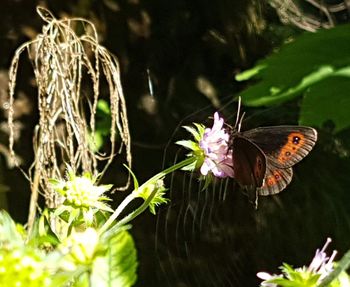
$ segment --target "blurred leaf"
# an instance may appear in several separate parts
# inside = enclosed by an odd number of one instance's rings
[[[9,192],[10,191],[9,186],[8,186],[4,184],[1,184],[0,182],[0,192]]]
[[[98,152],[101,147],[102,149],[102,147],[104,143],[104,139],[102,133],[98,130],[93,134],[89,133],[89,146],[93,152]]]
[[[92,286],[97,286],[101,287],[108,286],[121,286],[125,287],[132,286],[135,282],[137,278],[136,272],[137,266],[136,250],[131,236],[127,231],[122,231],[110,238],[108,244],[108,251],[104,256],[100,256],[95,259],[94,262],[90,280]]]
[[[2,210],[1,212],[0,210],[0,243],[2,247],[9,245],[12,246],[20,246],[24,245],[24,242],[22,237],[18,230],[16,224],[12,219],[8,213]]]
[[[99,98],[97,105],[97,111],[101,113],[106,115],[110,115],[111,114],[109,105],[107,101],[100,99]]]
[[[350,119],[349,115],[350,111],[350,98],[348,94],[350,86],[350,78],[342,77],[331,77],[307,89],[301,108],[300,124],[321,127],[324,122],[331,119],[335,125],[335,129],[334,132],[338,132],[350,126]]]

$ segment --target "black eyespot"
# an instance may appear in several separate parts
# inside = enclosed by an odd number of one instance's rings
[[[291,154],[289,151],[286,151],[285,154],[288,158]]]
[[[298,143],[299,145],[300,137],[296,136],[295,136],[293,138],[293,142],[292,140],[293,144],[297,145]]]
[[[280,175],[279,174],[276,174],[274,175],[275,179],[278,179],[276,180],[280,179]]]

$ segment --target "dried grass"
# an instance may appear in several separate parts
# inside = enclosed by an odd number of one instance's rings
[[[9,70],[9,90],[10,102],[8,122],[10,129],[10,150],[14,156],[14,124],[13,120],[14,110],[13,106],[18,68],[21,55],[26,51],[32,64],[38,91],[39,122],[36,129],[33,141],[34,145],[35,159],[29,171],[25,173],[30,181],[32,189],[32,196],[28,224],[31,225],[35,215],[38,192],[42,193],[45,198],[47,206],[54,207],[59,204],[59,200],[50,188],[49,179],[54,178],[59,179],[63,177],[63,167],[68,163],[76,173],[89,172],[96,175],[104,173],[117,153],[125,152],[127,164],[131,166],[130,138],[125,100],[120,79],[120,72],[118,60],[105,48],[99,45],[96,31],[94,25],[90,22],[82,18],[64,19],[56,19],[46,8],[38,7],[37,12],[46,23],[41,33],[34,39],[20,46],[15,53]],[[97,105],[100,93],[100,81],[104,77],[108,85],[110,100],[111,119],[110,138],[110,153],[102,155],[97,152],[91,143],[95,132],[95,121]],[[82,81],[88,78],[91,82],[92,93],[87,92],[82,90]],[[98,163],[104,161],[103,171],[98,171]],[[129,183],[129,179],[125,186],[118,189],[126,189]],[[122,140],[117,145],[116,138]]]

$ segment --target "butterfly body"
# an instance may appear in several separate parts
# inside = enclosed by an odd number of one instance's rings
[[[231,138],[231,143],[234,173],[236,181],[244,188],[249,191],[253,191],[256,199],[256,195],[270,195],[278,193],[284,189],[291,181],[293,176],[292,166],[302,160],[311,150],[315,144],[317,139],[317,131],[311,127],[295,126],[271,126],[269,127],[261,127],[243,132],[237,131],[233,132]]]

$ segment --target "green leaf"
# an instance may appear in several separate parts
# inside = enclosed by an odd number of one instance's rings
[[[0,214],[0,245],[3,247],[8,245],[15,246],[20,246],[24,245],[24,242],[22,237],[17,228],[15,223],[7,212],[1,209]]]
[[[318,127],[322,127],[325,122],[331,120],[335,125],[335,133],[350,127],[350,119],[349,115],[350,111],[350,98],[348,94],[350,87],[350,78],[337,76],[335,77],[331,77],[309,88],[306,93],[301,107],[300,120],[300,124],[305,125],[310,125]]]
[[[132,237],[128,232],[123,231],[116,234],[109,239],[107,245],[108,250],[104,256],[98,256],[94,261],[91,273],[91,279],[90,277],[91,286],[107,287],[118,286],[128,287],[133,285],[136,281],[137,277],[136,273],[137,265],[136,251]]]
[[[95,152],[99,151],[99,149],[103,147],[104,141],[102,133],[98,130],[93,133],[95,134],[90,133],[88,134],[88,138],[89,146],[93,152]]]
[[[83,287],[90,287],[88,279],[90,279],[86,275],[87,273],[84,266],[79,266],[76,270],[72,271],[61,271],[53,273],[50,277],[51,281],[49,286],[52,287],[62,286]],[[56,260],[56,264],[57,266],[57,262]],[[55,266],[54,264],[51,265]]]
[[[102,202],[98,202],[100,201],[96,202],[93,205],[94,207],[99,209],[100,210],[109,212],[113,212],[115,211],[106,204]]]
[[[238,81],[244,81],[250,79],[255,76],[262,70],[266,68],[266,65],[258,65],[248,70],[244,71],[241,73],[236,75],[235,78]]]
[[[184,147],[193,151],[198,150],[199,148],[198,143],[194,142],[190,140],[179,140],[181,141],[177,141],[176,144]]]
[[[202,137],[205,131],[205,126],[203,124],[193,123],[196,127],[198,131],[199,135],[198,138],[195,138],[198,142]]]
[[[316,287],[326,287],[328,286],[336,280],[336,278],[348,269],[350,265],[350,250],[348,250],[345,254],[335,266],[335,267],[331,273],[326,277],[322,280],[322,282]]]
[[[101,100],[98,100],[97,106],[97,110],[101,112],[106,115],[110,115],[110,108],[108,102],[104,100],[100,99]]]
[[[197,168],[199,164],[197,163],[200,161],[196,160],[186,166],[182,167],[181,170],[186,171],[193,171]],[[201,162],[203,162],[202,160]]]
[[[314,89],[321,93],[316,94],[316,92],[309,97],[309,101],[304,107],[303,115],[301,121],[305,123],[309,121],[317,125],[322,125],[320,117],[325,114],[319,115],[317,108],[321,108],[322,102],[332,102],[332,110],[342,109],[342,113],[338,115],[331,114],[328,118],[336,123],[338,131],[348,126],[347,121],[339,118],[343,116],[343,101],[346,101],[345,92],[350,89],[350,82],[343,78],[350,78],[350,25],[346,25],[340,25],[334,28],[326,30],[320,30],[315,33],[305,33],[290,43],[283,46],[278,52],[259,62],[254,68],[242,73],[235,78],[238,80],[255,79],[257,82],[245,90],[240,94],[243,104],[251,106],[266,106],[279,104],[297,97],[302,96],[305,91],[309,92]],[[313,112],[312,105],[316,105],[316,112]],[[342,90],[336,87],[338,84],[342,86]],[[334,91],[338,93],[336,97]],[[334,96],[337,100],[333,100]]]
[[[133,178],[134,188],[136,191],[139,187],[139,184],[136,176],[128,166],[124,164],[124,167],[128,170],[132,177]]]
[[[183,126],[184,130],[185,129],[192,134],[195,140],[198,141],[201,139],[202,135],[200,132],[200,131],[205,129],[204,128],[203,126],[199,124],[195,124],[196,128],[189,126]]]
[[[270,95],[262,96],[254,101],[252,101],[252,105],[256,105],[258,106],[265,105],[278,104],[290,100],[299,95],[307,88],[312,85],[320,81],[333,74],[336,71],[332,67],[328,66],[323,66],[318,68],[318,69],[307,75],[301,79],[300,83],[285,90],[281,88],[274,86],[270,87]]]
[[[78,218],[80,214],[80,210],[77,208],[72,208],[69,213],[68,224],[69,225],[71,225],[72,224],[74,220]]]

